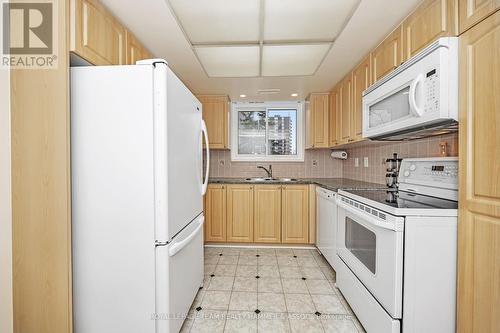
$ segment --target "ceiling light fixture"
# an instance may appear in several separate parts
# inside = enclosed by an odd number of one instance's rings
[[[240,94],[240,97],[243,98],[247,97],[248,96],[244,94]]]
[[[298,93],[292,93],[291,96],[294,97],[298,97]]]

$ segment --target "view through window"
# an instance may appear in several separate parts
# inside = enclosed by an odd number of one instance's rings
[[[236,135],[236,142],[237,150],[236,159],[241,158],[248,160],[275,160],[274,158],[284,160],[301,158],[299,151],[299,121],[301,120],[300,113],[298,108],[280,107],[270,107],[259,109],[239,107],[237,111],[233,114],[237,118]]]

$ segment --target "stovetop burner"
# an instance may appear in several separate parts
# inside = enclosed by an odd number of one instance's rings
[[[345,190],[345,192],[351,193],[356,195],[394,208],[425,209],[457,209],[459,204],[455,201],[438,198],[420,194],[417,194],[405,191],[400,191],[393,189],[373,189],[371,190]]]

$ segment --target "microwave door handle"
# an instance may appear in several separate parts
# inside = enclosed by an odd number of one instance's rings
[[[409,93],[409,99],[410,111],[417,117],[421,117],[423,116],[423,112],[422,108],[418,106],[417,101],[417,88],[419,85],[423,85],[424,81],[424,77],[423,74],[419,74],[412,82],[410,86]],[[421,101],[422,93],[420,93],[419,95],[418,93],[419,101]]]

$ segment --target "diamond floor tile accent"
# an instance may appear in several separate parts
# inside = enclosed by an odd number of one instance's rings
[[[239,333],[270,332],[274,333],[285,332],[313,332],[324,333],[329,332],[364,333],[364,330],[340,292],[335,285],[336,274],[322,255],[316,249],[280,248],[206,247],[204,257],[205,269],[203,287],[199,291],[193,303],[192,308],[182,327],[181,332],[202,332],[213,333],[222,332]]]

